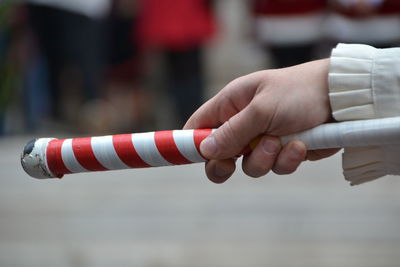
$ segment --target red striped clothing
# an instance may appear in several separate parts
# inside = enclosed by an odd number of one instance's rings
[[[333,4],[333,9],[330,17],[328,18],[326,30],[326,34],[338,42],[361,43],[385,47],[395,45],[400,39],[400,0],[386,0],[379,4],[375,8],[374,13],[368,14],[358,14],[354,8],[342,8]]]
[[[327,0],[253,0],[253,8],[254,14],[259,15],[279,16],[286,15],[299,15],[321,11],[325,8],[327,4]]]
[[[379,9],[378,12],[381,14],[400,14],[400,1],[398,0],[386,0]]]

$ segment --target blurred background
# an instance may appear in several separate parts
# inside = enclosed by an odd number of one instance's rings
[[[0,203],[0,266],[221,266],[400,266],[400,198],[398,177],[389,177],[358,187],[349,187],[342,177],[340,155],[318,162],[304,164],[295,174],[285,177],[270,174],[261,179],[249,179],[239,170],[232,179],[220,186],[207,182],[201,164],[186,166],[72,175],[56,181],[39,181],[31,179],[21,169],[18,156],[27,140],[40,136],[71,137],[182,128],[185,121],[196,108],[234,78],[261,69],[284,67],[329,56],[330,50],[339,42],[367,43],[380,48],[398,46],[400,39],[400,1],[394,0],[166,0],[0,0]]]

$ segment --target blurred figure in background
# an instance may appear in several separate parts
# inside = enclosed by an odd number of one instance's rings
[[[274,68],[286,67],[306,62],[314,58],[317,46],[321,40],[323,33],[322,24],[326,6],[326,0],[253,0],[252,5],[255,21],[255,34],[257,39],[272,57],[273,65]]]
[[[111,0],[28,0],[27,6],[31,26],[36,34],[41,51],[47,64],[49,73],[50,101],[51,116],[55,120],[60,121],[80,119],[81,106],[100,97],[103,80],[103,74],[106,57],[105,46],[105,20],[110,8]]]
[[[140,0],[139,2],[137,35],[142,49],[149,51],[161,50],[165,56],[166,65],[166,69],[168,80],[166,86],[175,105],[177,113],[177,123],[180,128],[183,124],[202,102],[203,92],[205,86],[203,64],[203,48],[206,41],[210,39],[215,29],[215,24],[213,14],[211,1],[207,0],[176,0],[172,2],[167,0]]]
[[[114,132],[128,132],[149,131],[154,129],[154,110],[150,92],[145,90],[144,81],[144,61],[139,45],[136,34],[132,34],[137,24],[137,1],[127,0],[114,0],[113,2],[111,14],[108,21],[108,29],[109,33],[108,60],[105,97],[111,109],[108,115],[110,119],[109,126]]]
[[[397,46],[400,40],[400,0],[331,0],[330,3],[332,12],[327,22],[327,34],[333,42],[333,47],[339,42],[359,43],[368,44],[379,48],[383,48]]]
[[[16,5],[10,1],[5,1],[0,6],[0,136],[4,134],[5,115],[12,96],[15,94],[15,90],[19,76],[19,66],[17,58],[17,45],[19,32],[18,28],[19,22],[18,23],[17,9]]]

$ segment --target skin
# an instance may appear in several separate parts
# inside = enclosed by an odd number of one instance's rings
[[[329,59],[324,59],[282,69],[260,71],[235,79],[227,85],[216,95],[199,108],[189,119],[183,129],[206,128],[219,128],[216,132],[201,143],[200,148],[202,154],[210,160],[206,163],[205,170],[209,179],[216,183],[224,183],[235,171],[235,156],[240,154],[247,148],[249,143],[257,137],[259,141],[254,149],[243,156],[242,169],[249,177],[262,177],[271,170],[278,174],[289,174],[295,171],[303,160],[317,160],[332,155],[339,150],[334,149],[314,151],[308,151],[305,145],[299,141],[292,141],[284,146],[281,145],[278,136],[286,135],[308,129],[332,120],[328,94],[328,78]]]

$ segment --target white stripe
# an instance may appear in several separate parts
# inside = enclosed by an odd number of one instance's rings
[[[61,150],[62,159],[67,169],[73,173],[86,172],[88,171],[80,165],[80,164],[77,160],[73,152],[72,145],[72,139],[67,139],[63,142]]]
[[[173,165],[165,160],[159,152],[156,146],[154,138],[154,131],[149,133],[142,133],[132,134],[132,141],[135,148],[137,152],[141,159],[151,166],[155,167]]]
[[[113,144],[113,140],[112,136],[103,136],[101,137],[91,137],[91,144],[93,151],[96,158],[100,163],[102,165],[106,168],[110,170],[114,170],[130,168],[121,161],[116,152]]]
[[[321,25],[324,18],[321,12],[312,13],[303,15],[281,16],[258,16],[255,21],[255,31],[258,38],[263,43],[279,45],[286,44],[302,44],[317,41],[322,37],[323,33]]]
[[[204,162],[205,160],[199,153],[196,148],[194,141],[194,130],[174,130],[173,133],[173,137],[177,147],[180,152],[185,158],[194,163],[199,162]]]

